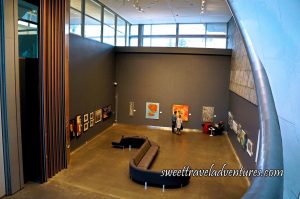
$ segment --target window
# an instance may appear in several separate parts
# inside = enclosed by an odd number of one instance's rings
[[[144,38],[143,41],[143,46],[148,47],[176,47],[176,38],[160,37],[157,37],[153,38]]]
[[[117,38],[116,45],[119,46],[125,46],[125,41],[126,37],[125,39],[126,28],[126,24],[125,20],[124,20],[119,17],[117,17]]]
[[[108,44],[115,45],[115,15],[113,13],[106,9],[104,9],[104,18],[103,35],[103,42]]]
[[[205,48],[205,39],[204,37],[202,38],[179,38],[178,43],[178,47],[188,47],[201,48]]]
[[[144,25],[144,35],[176,35],[176,24],[160,24],[158,25]]]
[[[101,5],[92,0],[86,0],[85,3],[85,27],[84,32],[85,30],[85,35],[83,35],[87,38],[92,39],[99,41],[101,41]]]
[[[138,45],[138,38],[136,37],[134,37],[130,39],[130,46],[133,47],[137,47]]]
[[[126,38],[126,46],[129,46],[130,32],[130,25],[131,24],[127,23],[127,27]]]
[[[81,13],[76,10],[72,8],[71,7],[70,14],[70,33],[77,34],[77,35],[81,35]]]
[[[226,38],[207,38],[206,41],[206,47],[209,48],[226,48]]]
[[[209,35],[226,35],[227,33],[227,24],[221,23],[213,23],[211,24],[207,24],[207,30],[206,34]]]
[[[129,35],[134,36],[138,36],[138,25],[131,25],[131,34]]]
[[[204,35],[206,31],[205,30],[205,24],[180,24],[179,27],[179,35]]]

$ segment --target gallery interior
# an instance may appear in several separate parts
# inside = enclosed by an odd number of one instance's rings
[[[274,198],[300,199],[300,155],[300,109],[298,88],[300,84],[300,16],[298,0],[279,1],[196,0],[0,0],[0,102],[0,197],[7,198],[179,198],[242,198],[247,199]],[[243,175],[230,176],[229,171],[244,171]],[[162,175],[170,171],[174,176]]]

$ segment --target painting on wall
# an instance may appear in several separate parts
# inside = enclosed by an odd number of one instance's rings
[[[107,106],[102,108],[102,119],[105,120],[109,119],[112,115],[112,106],[110,105]]]
[[[189,111],[189,106],[187,105],[173,105],[172,112],[173,114],[175,110],[176,112],[177,110],[177,115],[179,115],[180,114],[182,118],[182,121],[188,121]]]
[[[238,125],[234,119],[232,122],[232,130],[237,134],[238,133],[237,129],[239,128],[237,128],[238,126]]]
[[[131,101],[129,103],[129,116],[133,117],[134,115],[134,103],[135,102]]]
[[[253,143],[249,138],[247,141],[247,152],[251,158],[253,155]]]
[[[94,119],[91,119],[90,122],[90,127],[93,127],[94,125]]]
[[[214,107],[204,106],[203,107],[202,114],[202,118],[203,122],[213,122],[214,116]]]
[[[101,121],[102,119],[102,109],[99,109],[95,111],[95,124]]]
[[[231,112],[228,112],[228,124],[231,129],[233,128],[233,116]]]
[[[85,122],[87,123],[84,123],[84,132],[86,132],[88,130],[89,126],[89,122]]]
[[[84,122],[87,122],[89,119],[89,115],[88,114],[84,114]]]
[[[146,103],[146,118],[149,119],[159,119],[159,103],[147,102]]]
[[[245,148],[246,150],[247,139],[247,135],[245,131],[244,130],[240,130],[237,136],[237,139],[240,144],[244,150]]]
[[[90,115],[90,120],[94,120],[94,112],[91,112]]]

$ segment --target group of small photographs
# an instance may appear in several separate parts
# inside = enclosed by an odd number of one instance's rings
[[[244,150],[246,150],[250,157],[254,156],[253,155],[253,142],[248,137],[248,135],[244,129],[242,129],[242,125],[236,121],[235,121],[233,116],[231,112],[228,112],[228,122],[229,126],[235,133],[237,137],[237,140]]]

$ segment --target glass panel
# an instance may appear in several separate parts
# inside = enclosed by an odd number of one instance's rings
[[[101,33],[101,22],[90,17],[86,16],[85,17],[85,37],[88,38],[93,39],[99,41],[101,41],[101,37],[100,39]]]
[[[205,47],[205,38],[179,38],[178,45],[178,47],[188,47],[203,48]]]
[[[73,34],[81,35],[81,13],[71,8],[70,11],[70,33],[75,33]]]
[[[30,23],[18,20],[18,27],[19,47],[19,57],[26,58],[38,58],[38,26],[35,24]]]
[[[150,25],[144,25],[144,35],[151,35],[152,31],[151,28],[153,27]]]
[[[227,24],[221,23],[216,23],[214,24],[207,24],[207,30],[206,34],[209,35],[226,35],[227,33]]]
[[[103,28],[103,42],[111,45],[115,45],[115,40],[114,35],[115,37],[115,32],[114,28],[112,28],[109,26],[108,25],[104,25]]]
[[[32,4],[26,2],[22,0],[20,0],[18,3],[18,18],[21,20],[25,20],[37,23],[38,21],[38,7]]]
[[[179,35],[194,35],[205,34],[205,24],[180,24],[179,27]]]
[[[115,28],[115,15],[111,12],[106,9],[104,9],[104,22],[105,24],[111,26],[109,27]]]
[[[126,22],[122,19],[118,17],[117,18],[117,40],[116,45],[119,46],[125,46],[125,38],[126,26]]]
[[[117,31],[121,32],[125,34],[126,28],[126,22],[122,19],[118,17],[117,18]]]
[[[131,36],[137,36],[138,34],[138,25],[131,25]]]
[[[71,0],[70,5],[71,7],[77,9],[78,11],[82,11],[81,4],[81,0]]]
[[[146,47],[151,47],[151,38],[144,38],[143,41],[143,46]]]
[[[206,38],[206,47],[209,48],[226,48],[226,38]]]
[[[127,23],[127,31],[126,42],[126,46],[129,46],[129,42],[130,30],[130,25],[131,24]]]
[[[117,37],[117,44],[115,45],[120,46],[125,46],[125,34],[118,34]]]
[[[152,25],[152,30],[151,35],[176,35],[176,24],[170,24],[172,25],[168,24],[169,25],[165,24],[163,24],[165,25]]]
[[[150,44],[149,46],[149,42],[146,37],[145,40],[144,38],[145,44],[143,45],[147,46],[156,47],[175,47],[176,45],[176,38],[147,38],[150,39]]]
[[[130,38],[130,46],[134,47],[133,46],[135,47],[138,46],[138,38],[134,37],[132,38]]]
[[[85,9],[85,14],[91,16],[89,17],[93,17],[93,18],[98,20],[101,21],[101,5],[100,5],[94,1],[92,0],[86,0]]]

